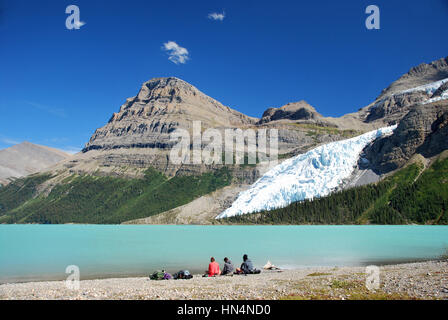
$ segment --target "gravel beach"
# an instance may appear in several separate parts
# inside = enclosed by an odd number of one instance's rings
[[[448,261],[430,261],[426,262],[380,266],[380,289],[370,291],[366,287],[366,280],[367,276],[365,267],[325,267],[278,271],[264,271],[260,274],[244,276],[240,275],[205,278],[197,274],[191,280],[170,280],[154,281],[144,277],[134,278],[116,278],[93,280],[81,280],[79,290],[68,289],[63,281],[53,281],[5,284],[0,285],[0,299],[23,299],[27,300],[52,299],[183,299],[187,300],[216,299],[335,299],[343,300],[348,299],[443,299],[448,300]]]

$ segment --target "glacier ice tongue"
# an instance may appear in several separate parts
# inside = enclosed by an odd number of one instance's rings
[[[396,129],[396,125],[372,131],[353,138],[326,144],[284,161],[271,169],[260,178],[247,190],[240,193],[238,197],[229,208],[216,217],[217,219],[278,208],[286,206],[293,202],[325,196],[340,186],[342,182],[352,174],[363,149],[376,138],[390,134]]]

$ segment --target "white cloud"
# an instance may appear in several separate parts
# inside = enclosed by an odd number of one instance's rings
[[[22,142],[17,139],[13,139],[6,137],[0,137],[0,142],[8,145],[15,145],[20,143]]]
[[[49,107],[49,106],[29,101],[25,101],[25,103],[37,109],[48,113],[61,118],[67,118],[67,115],[64,109],[60,108]]]
[[[169,41],[165,43],[164,42],[162,49],[166,51],[168,51],[167,52],[169,56],[169,60],[176,64],[185,64],[189,58],[189,53],[187,49],[180,46],[175,42],[173,41]]]
[[[208,15],[208,18],[216,21],[219,20],[219,21],[223,21],[225,17],[225,12],[219,13],[213,12]]]

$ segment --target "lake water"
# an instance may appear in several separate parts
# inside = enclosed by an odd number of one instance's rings
[[[448,246],[448,226],[442,226],[129,226],[107,225],[0,225],[0,283],[21,281],[66,279],[65,269],[69,265],[77,265],[80,269],[81,279],[122,276],[147,275],[158,269],[175,272],[181,269],[188,269],[193,272],[203,272],[207,267],[211,256],[215,257],[220,264],[225,256],[231,257],[235,265],[240,265],[242,255],[247,253],[257,267],[261,267],[269,260],[276,265],[285,268],[299,268],[311,266],[356,266],[425,260],[437,258],[446,253]]]

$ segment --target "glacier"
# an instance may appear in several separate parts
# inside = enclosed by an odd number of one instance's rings
[[[342,184],[353,172],[363,149],[374,140],[380,137],[392,134],[397,125],[393,125],[369,132],[356,137],[319,146],[309,151],[286,160],[269,170],[261,177],[247,190],[241,192],[231,206],[216,217],[218,219],[239,215],[274,209],[286,206],[293,202],[326,196]]]

